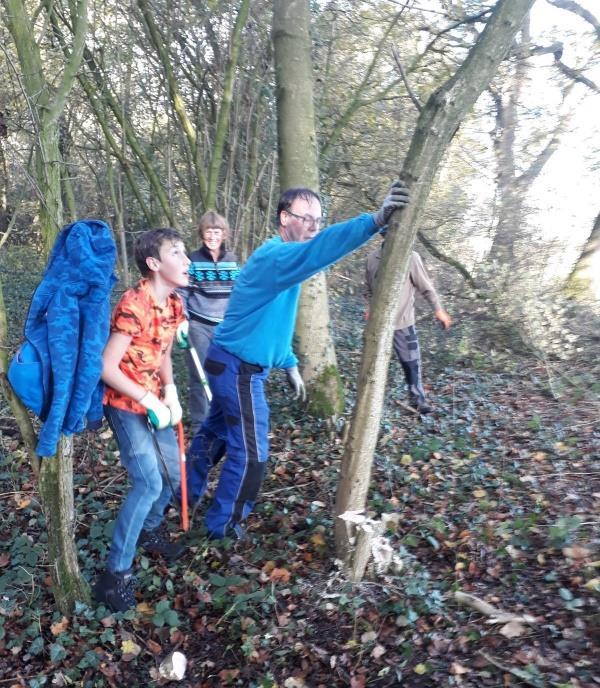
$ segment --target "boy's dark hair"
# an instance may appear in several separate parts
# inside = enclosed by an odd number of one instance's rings
[[[293,187],[282,193],[279,199],[277,210],[277,221],[279,224],[281,211],[288,211],[295,200],[298,198],[308,201],[315,199],[320,203],[320,197],[316,192],[308,188],[302,187]]]
[[[160,249],[165,242],[176,242],[183,241],[181,236],[175,229],[167,227],[149,230],[138,236],[135,242],[134,251],[134,257],[137,265],[143,277],[148,276],[151,271],[146,262],[147,257],[160,258]]]

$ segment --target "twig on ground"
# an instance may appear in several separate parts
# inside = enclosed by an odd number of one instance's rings
[[[281,488],[276,489],[269,492],[263,492],[262,495],[264,497],[269,497],[275,494],[286,491],[294,489],[298,489],[307,486],[311,485],[314,483],[308,482],[303,484],[295,484],[287,487]]]
[[[480,650],[478,654],[491,664],[504,671],[513,675],[529,685],[534,686],[534,688],[539,688],[540,685],[539,680],[535,680],[530,674],[523,670],[507,665],[496,658]],[[551,686],[557,686],[562,685],[552,681]]]
[[[454,594],[455,601],[466,606],[473,608],[486,616],[490,617],[489,623],[508,623],[513,621],[531,624],[536,623],[536,618],[528,614],[521,615],[503,611],[498,609],[485,601],[471,594],[457,591]]]

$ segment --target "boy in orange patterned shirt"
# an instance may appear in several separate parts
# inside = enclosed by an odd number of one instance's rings
[[[111,323],[111,335],[104,351],[102,379],[105,383],[104,410],[119,447],[121,462],[128,471],[131,487],[116,519],[106,570],[101,573],[94,588],[95,598],[115,611],[123,611],[135,605],[135,581],[131,569],[137,545],[170,559],[178,557],[184,548],[171,542],[159,530],[165,508],[171,497],[171,487],[176,491],[180,483],[179,454],[173,426],[181,420],[182,412],[173,378],[171,352],[174,336],[178,326],[184,319],[182,302],[175,289],[187,286],[189,261],[180,235],[174,230],[167,228],[147,231],[137,239],[135,246],[135,260],[143,276],[136,286],[126,291],[114,310]],[[164,461],[168,477],[159,455],[159,449]]]

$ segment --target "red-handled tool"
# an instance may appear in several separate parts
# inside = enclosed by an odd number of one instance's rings
[[[180,457],[180,477],[181,481],[180,485],[181,495],[181,510],[182,528],[185,533],[189,530],[188,502],[187,487],[186,455],[185,450],[185,442],[183,426],[181,421],[177,424],[176,431]]]

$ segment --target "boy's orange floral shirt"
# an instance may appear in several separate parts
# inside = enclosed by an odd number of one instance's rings
[[[170,295],[164,307],[160,306],[153,293],[148,279],[142,279],[135,286],[124,293],[113,312],[111,323],[111,333],[120,333],[133,337],[123,357],[119,366],[123,373],[149,391],[160,397],[162,386],[159,375],[159,370],[167,350],[173,339],[177,326],[185,319],[181,299],[176,293]],[[106,385],[103,403],[123,410],[146,415],[146,409],[136,401]]]

